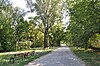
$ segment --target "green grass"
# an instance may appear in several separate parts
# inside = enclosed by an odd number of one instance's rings
[[[39,49],[35,50],[36,53],[39,53],[31,56],[28,56],[24,58],[20,57],[16,58],[14,63],[10,62],[9,63],[9,58],[13,56],[13,53],[16,53],[14,52],[9,53],[11,52],[1,53],[0,54],[0,66],[25,66],[23,65],[27,64],[32,61],[42,56],[47,54],[53,50],[56,48],[51,48],[47,50],[39,50],[41,49],[37,50]],[[28,50],[25,52],[30,51],[32,50]],[[20,52],[24,52],[26,51],[22,51]]]
[[[100,52],[96,52],[90,49],[86,50],[84,48],[72,47],[71,48],[72,50],[76,55],[77,56],[86,63],[86,66],[100,66]]]

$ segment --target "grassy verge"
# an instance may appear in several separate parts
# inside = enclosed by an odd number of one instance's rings
[[[81,59],[86,63],[86,66],[100,66],[100,52],[94,52],[94,51],[90,49],[86,50],[84,48],[72,47],[71,48],[76,55],[77,56]]]
[[[47,50],[41,50],[39,49],[38,51],[38,49],[34,51],[38,54],[31,55],[33,56],[28,56],[24,58],[20,57],[16,58],[14,63],[9,62],[9,57],[10,59],[11,55],[12,57],[14,52],[9,53],[8,51],[9,54],[6,53],[8,52],[4,53],[0,53],[0,66],[23,66],[28,63],[42,56],[47,54],[56,48],[51,48]],[[30,51],[32,50],[28,50],[25,52]],[[20,52],[24,52],[26,51],[22,51]]]

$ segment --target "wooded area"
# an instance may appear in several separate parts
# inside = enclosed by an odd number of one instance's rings
[[[67,29],[68,35],[66,36],[70,37],[69,42],[70,40],[71,44],[73,44],[77,46],[85,47],[86,49],[90,47],[96,47],[100,48],[100,11],[99,13],[100,9],[99,7],[100,5],[99,0],[82,0],[70,1],[68,0],[67,2],[69,6],[70,14],[71,15],[70,18],[71,21],[69,26],[68,27],[68,31]]]
[[[25,0],[27,3],[27,9],[28,7],[30,11],[25,12],[23,9],[16,7],[14,8],[11,3],[10,0],[0,0],[0,52],[14,51],[32,49],[30,48],[39,47],[43,47],[44,49],[47,47],[60,46],[61,43],[66,43],[67,45],[71,45],[78,46],[86,48],[86,49],[91,47],[100,48],[100,4],[99,0],[36,0],[36,3],[33,3],[32,0]],[[66,26],[63,25],[63,23],[64,14],[63,12],[69,13],[65,15],[70,17],[69,24],[66,30],[66,32],[64,32]],[[24,16],[29,12],[36,12],[37,15],[34,17],[29,17],[29,21],[24,20]]]

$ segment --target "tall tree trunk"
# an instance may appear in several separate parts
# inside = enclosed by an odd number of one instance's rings
[[[60,43],[60,41],[57,42],[59,47],[61,46]]]
[[[47,46],[48,48],[48,30],[45,26],[44,38],[44,50]]]

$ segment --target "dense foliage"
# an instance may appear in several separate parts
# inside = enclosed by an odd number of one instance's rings
[[[72,44],[87,48],[88,46],[89,48],[90,44],[88,42],[91,37],[93,38],[92,36],[97,33],[99,33],[100,35],[100,15],[99,17],[100,13],[99,11],[100,11],[99,5],[100,6],[99,0],[66,0],[68,4],[68,7],[70,11],[70,24],[68,28],[67,32],[69,32],[68,36],[69,34],[69,40],[71,44],[72,42]],[[100,44],[100,38],[97,39],[99,39],[99,43],[97,44]]]
[[[36,47],[42,47],[47,48],[45,47],[50,46],[52,45],[47,44],[51,42],[53,45],[58,46],[58,42],[59,43],[59,45],[61,40],[60,35],[61,37],[60,32],[63,32],[63,30],[61,26],[60,25],[58,28],[57,23],[59,26],[59,24],[61,25],[62,21],[62,8],[63,8],[61,4],[62,0],[57,1],[59,0],[51,1],[53,0],[49,1],[51,0],[43,1],[42,3],[42,0],[36,0],[36,3],[32,3],[32,1],[30,0],[26,0],[27,2],[27,7],[31,10],[26,13],[35,11],[37,14],[38,15],[34,17],[34,14],[33,16],[29,18],[29,21],[25,21],[24,18],[26,12],[23,12],[25,11],[18,7],[16,7],[14,8],[9,0],[0,0],[0,51],[15,51],[29,49]],[[51,37],[50,33],[52,34],[52,38],[56,39],[54,40],[52,39],[51,41],[50,37]],[[58,33],[58,35],[55,34]],[[33,7],[33,11],[32,9]]]
[[[25,0],[27,3],[27,8],[28,8],[31,10],[26,13],[31,12],[34,12],[38,15],[30,17],[29,16],[29,21],[25,21],[24,18],[26,12],[20,8],[18,7],[12,7],[12,5],[9,0],[0,0],[0,51],[15,51],[19,50],[30,49],[34,47],[43,47],[44,49],[49,46],[60,46],[61,41],[62,42],[67,42],[65,43],[70,44],[87,48],[92,46],[93,47],[99,47],[100,45],[100,19],[99,14],[100,16],[100,10],[99,6],[100,6],[99,0],[36,0],[35,4],[34,2],[33,4],[32,0]],[[63,20],[62,20],[64,16],[62,15],[70,16],[69,26],[67,28],[66,32],[63,31]],[[65,12],[65,10],[68,15],[64,14]]]
[[[7,3],[2,1],[3,0],[0,0],[0,50],[3,51],[13,50],[15,48],[10,47],[12,46],[13,43],[14,45],[14,39],[13,41],[14,37],[13,34],[14,36],[14,32],[12,31],[14,31],[12,27],[13,22],[12,21],[13,13],[12,15],[13,10],[10,4],[9,3],[8,1]],[[7,47],[9,48],[6,48]]]
[[[61,22],[62,20],[62,12],[63,6],[62,1],[64,0],[36,0],[36,3],[32,3],[32,0],[25,0],[27,1],[27,5],[33,13],[34,11],[38,14],[37,15],[33,20],[33,22],[35,18],[35,25],[37,23],[41,24],[42,22],[42,26],[43,26],[41,31],[43,32],[44,36],[44,48],[48,47],[48,41],[49,43],[48,38],[48,36],[49,32],[48,34],[49,29],[53,26],[55,22]],[[41,28],[41,26],[38,27]]]

